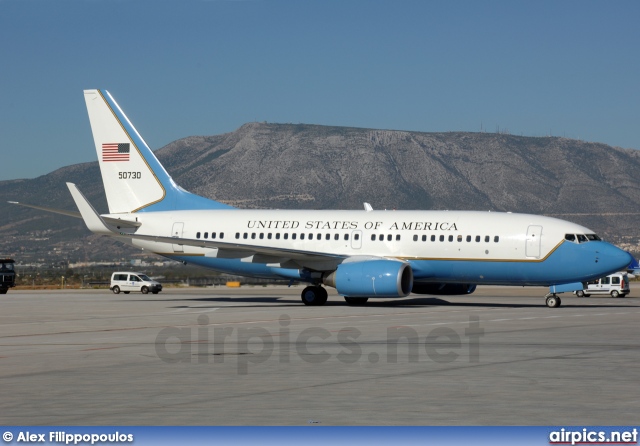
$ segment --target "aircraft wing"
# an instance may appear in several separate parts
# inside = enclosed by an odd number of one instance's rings
[[[60,214],[77,218],[82,218],[80,212],[75,211],[71,211],[65,210],[46,207],[27,204],[14,201],[8,201],[8,203],[44,211]]]
[[[342,255],[321,253],[309,251],[267,247],[258,245],[253,245],[237,244],[230,242],[180,238],[178,237],[135,234],[120,232],[116,235],[135,239],[180,245],[207,248],[215,248],[219,249],[219,253],[218,257],[225,258],[244,258],[252,256],[261,256],[266,260],[267,256],[274,259],[280,259],[284,258],[293,260],[316,261],[326,261],[331,260],[340,262],[348,256]],[[261,261],[256,263],[274,263]]]
[[[77,211],[72,211],[60,209],[34,205],[13,201],[8,201],[8,203],[21,206],[30,208],[68,216],[76,218],[83,218],[81,213]],[[134,228],[141,226],[141,223],[133,221],[117,219],[109,217],[102,217],[103,220],[109,224],[115,226]]]
[[[66,183],[87,227],[96,234],[113,235],[134,239],[179,245],[218,249],[217,258],[241,259],[248,262],[281,265],[293,262],[298,266],[304,266],[314,269],[333,269],[344,260],[347,256],[288,249],[267,247],[258,245],[248,245],[229,242],[181,238],[169,236],[138,234],[134,232],[141,224],[137,222],[101,217],[74,183]]]

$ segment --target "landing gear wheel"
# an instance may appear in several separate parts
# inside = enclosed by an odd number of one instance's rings
[[[561,300],[557,295],[553,294],[553,295],[547,297],[546,300],[546,305],[550,308],[556,308],[560,306],[561,304]]]
[[[611,297],[614,298],[618,298],[620,295],[618,291],[614,290],[612,291],[611,292]]]
[[[149,291],[148,287],[144,286],[141,289],[142,294],[148,294]]]
[[[119,294],[120,292],[120,288],[118,286],[114,286],[112,289],[112,292],[115,294]]]
[[[365,304],[368,300],[368,298],[354,298],[345,296],[344,299],[348,305],[353,306],[360,306]]]
[[[303,290],[301,294],[301,298],[302,302],[306,305],[313,306],[320,306],[325,304],[327,300],[328,296],[327,291],[323,287],[317,286],[308,286]]]
[[[581,298],[584,297],[585,297],[585,295],[583,290],[580,290],[576,291],[576,296]]]

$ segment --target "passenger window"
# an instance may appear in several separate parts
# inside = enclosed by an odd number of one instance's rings
[[[297,236],[297,235],[296,233],[292,233],[292,240],[295,240]],[[285,235],[285,240],[286,238],[286,233]]]
[[[287,240],[289,235],[288,233],[284,233],[283,236],[284,239]]]
[[[255,239],[256,237],[256,233],[252,233],[251,236],[252,239]]]
[[[349,240],[349,235],[347,234],[344,235],[344,240],[347,241]]]
[[[467,243],[468,242],[471,242],[472,238],[469,234],[466,238]]]
[[[376,240],[376,236],[377,235],[373,234],[371,236],[371,241],[375,241]]]
[[[280,239],[280,233],[276,233],[275,235],[275,239],[278,240]]]
[[[313,240],[313,235],[314,234],[310,233],[308,235],[308,240]]]
[[[208,232],[205,232],[204,235],[204,239],[208,239]]]
[[[454,240],[454,236],[453,235],[449,235],[448,240],[450,242],[452,242]]]
[[[444,235],[440,235],[439,240],[441,242],[443,242],[445,240],[445,236]]]
[[[355,233],[357,234],[354,234],[354,240],[356,240],[356,241],[360,239],[360,238],[359,234]]]
[[[477,235],[475,238],[476,243],[477,242],[480,242],[481,240],[481,236]]]
[[[336,233],[334,236],[334,240],[339,240],[339,234]]]
[[[304,240],[305,239],[305,235],[306,234],[302,233],[300,235],[300,240]]]
[[[490,240],[490,236],[486,235],[488,236],[485,236],[485,242],[487,242],[487,244]]]
[[[260,233],[259,236],[260,239],[264,239],[264,233]]]
[[[196,233],[196,238],[199,239],[200,239],[201,235],[201,233],[199,232]]]
[[[240,233],[236,233],[235,238],[238,239],[240,238]]]
[[[384,239],[384,235],[380,234],[379,237],[379,241],[383,241]]]
[[[272,239],[272,233],[268,233],[267,235],[267,239]]]
[[[212,232],[211,234],[211,238],[214,239],[216,238],[216,232]]]
[[[396,236],[396,241],[400,241],[401,239],[401,237],[398,233]]]
[[[497,243],[499,242],[499,236],[495,236],[494,238],[494,242]]]
[[[434,242],[436,241],[436,237],[435,235],[431,235],[431,241]]]
[[[578,234],[577,236],[579,244],[580,243],[584,243],[588,242],[588,240],[586,236],[582,234]]]
[[[224,239],[224,234],[222,231],[219,235],[220,240],[221,239]]]
[[[422,241],[425,242],[427,241],[427,235],[423,235],[422,237]]]
[[[463,240],[463,236],[462,235],[458,235],[457,237],[457,241],[460,242],[464,241]]]
[[[393,235],[389,234],[387,236],[387,241],[392,241],[392,236]]]
[[[329,239],[331,238],[329,233],[328,232],[325,236],[326,241],[327,240],[331,240]]]
[[[610,279],[609,277],[605,277],[601,279],[601,284],[606,285],[610,284]]]
[[[244,233],[243,236],[244,239],[247,239],[248,237],[248,233]]]
[[[612,277],[611,279],[611,283],[614,285],[619,285],[620,283],[620,277],[615,276],[617,277]]]
[[[565,234],[565,240],[576,243],[576,239],[575,234]]]
[[[316,238],[317,240],[321,240],[322,236],[320,233],[318,233]]]
[[[413,241],[418,241],[418,235],[414,235],[413,237]]]

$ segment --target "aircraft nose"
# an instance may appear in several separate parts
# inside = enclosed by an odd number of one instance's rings
[[[631,263],[634,259],[632,255],[625,251],[615,246],[605,243],[599,250],[599,256],[601,262],[606,262],[606,264],[611,266],[612,269],[623,270],[627,268]]]

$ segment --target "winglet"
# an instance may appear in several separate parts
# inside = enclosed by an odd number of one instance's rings
[[[86,198],[79,190],[75,184],[71,183],[66,183],[78,209],[88,229],[94,233],[104,235],[114,235],[114,234]]]

